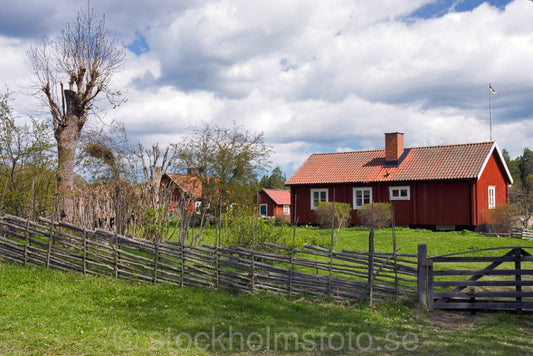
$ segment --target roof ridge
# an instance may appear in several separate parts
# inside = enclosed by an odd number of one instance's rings
[[[404,147],[405,150],[410,149],[420,149],[435,148],[446,147],[467,146],[480,145],[489,144],[491,145],[495,142],[487,141],[481,142],[462,143],[458,144],[447,144],[428,146],[422,146]],[[385,149],[373,149],[371,150],[357,150],[337,152],[322,152],[314,153],[311,155],[339,155],[346,154],[361,153],[366,152],[368,153],[385,151]]]
[[[328,152],[314,153],[311,155],[332,155],[337,154],[341,155],[342,154],[349,154],[359,152],[374,152],[385,151],[385,149],[376,149],[372,150],[354,150],[350,151],[334,152]]]
[[[481,145],[488,144],[492,145],[494,142],[487,141],[483,141],[483,142],[461,143],[463,144],[446,144],[430,146],[421,146],[407,147],[404,149],[412,149],[431,148],[447,147],[462,146],[466,146]]]

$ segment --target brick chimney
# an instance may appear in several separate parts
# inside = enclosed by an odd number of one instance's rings
[[[403,139],[404,133],[394,132],[392,133],[385,133],[385,159],[387,162],[392,161],[397,161],[402,155],[404,151],[404,146]]]

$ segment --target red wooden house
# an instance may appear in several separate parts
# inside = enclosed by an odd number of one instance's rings
[[[267,217],[275,217],[279,220],[284,221],[288,221],[290,216],[291,196],[290,191],[286,190],[274,189],[263,189],[260,191],[259,204],[259,211],[260,215]]]
[[[317,220],[313,211],[320,201],[332,201],[348,203],[352,206],[352,224],[359,224],[357,210],[364,204],[375,202],[391,202],[394,207],[395,221],[396,225],[425,226],[435,228],[468,228],[481,227],[492,222],[490,211],[500,204],[508,202],[509,186],[513,181],[498,145],[494,142],[425,147],[403,148],[403,133],[385,133],[385,150],[379,150],[316,154],[311,155],[286,183],[291,187],[291,197],[294,204],[291,210],[291,222],[297,217],[300,224],[304,223],[315,224]]]
[[[202,181],[197,176],[189,174],[190,175],[185,175],[168,173],[164,173],[161,180],[161,187],[168,188],[172,190],[171,205],[171,209],[178,209],[183,204],[187,204],[190,212],[195,212],[201,203],[202,193]]]

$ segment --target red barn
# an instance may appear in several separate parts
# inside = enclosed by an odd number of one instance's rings
[[[277,189],[263,189],[260,191],[259,208],[259,214],[268,217],[275,217],[279,220],[284,221],[288,221],[290,216],[291,196],[290,191]]]
[[[492,223],[490,211],[500,204],[508,202],[509,194],[509,186],[513,181],[498,145],[494,142],[425,147],[403,148],[403,133],[385,133],[385,150],[360,151],[318,154],[311,155],[286,183],[291,187],[291,198],[294,203],[291,213],[291,221],[298,217],[299,223],[315,224],[317,220],[313,211],[320,201],[332,201],[348,203],[352,206],[352,224],[359,224],[357,210],[364,204],[375,202],[391,202],[394,207],[395,221],[396,225],[424,226],[442,228],[473,228]]]

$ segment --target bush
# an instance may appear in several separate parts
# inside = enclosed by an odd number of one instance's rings
[[[372,204],[365,204],[359,209],[357,213],[359,218],[362,225],[370,228],[372,225],[372,220],[375,229],[381,229],[390,225],[391,221],[391,207],[390,203],[374,203]]]
[[[491,217],[493,222],[491,225],[493,231],[497,233],[510,233],[512,228],[520,225],[520,217],[521,211],[518,205],[512,204],[502,204],[491,210]]]
[[[334,227],[337,228],[345,227],[351,223],[351,209],[350,204],[346,203],[341,203],[335,202],[335,212]],[[331,227],[332,220],[333,204],[332,202],[320,202],[318,206],[315,211],[318,221],[318,223],[324,227]]]
[[[266,221],[264,218],[260,218],[255,215],[251,209],[245,206],[235,206],[228,212],[222,215],[222,224],[221,245],[228,247],[237,247],[252,248],[258,250],[270,250],[264,244],[264,242],[277,242],[283,230],[283,225],[281,228],[273,222]]]

